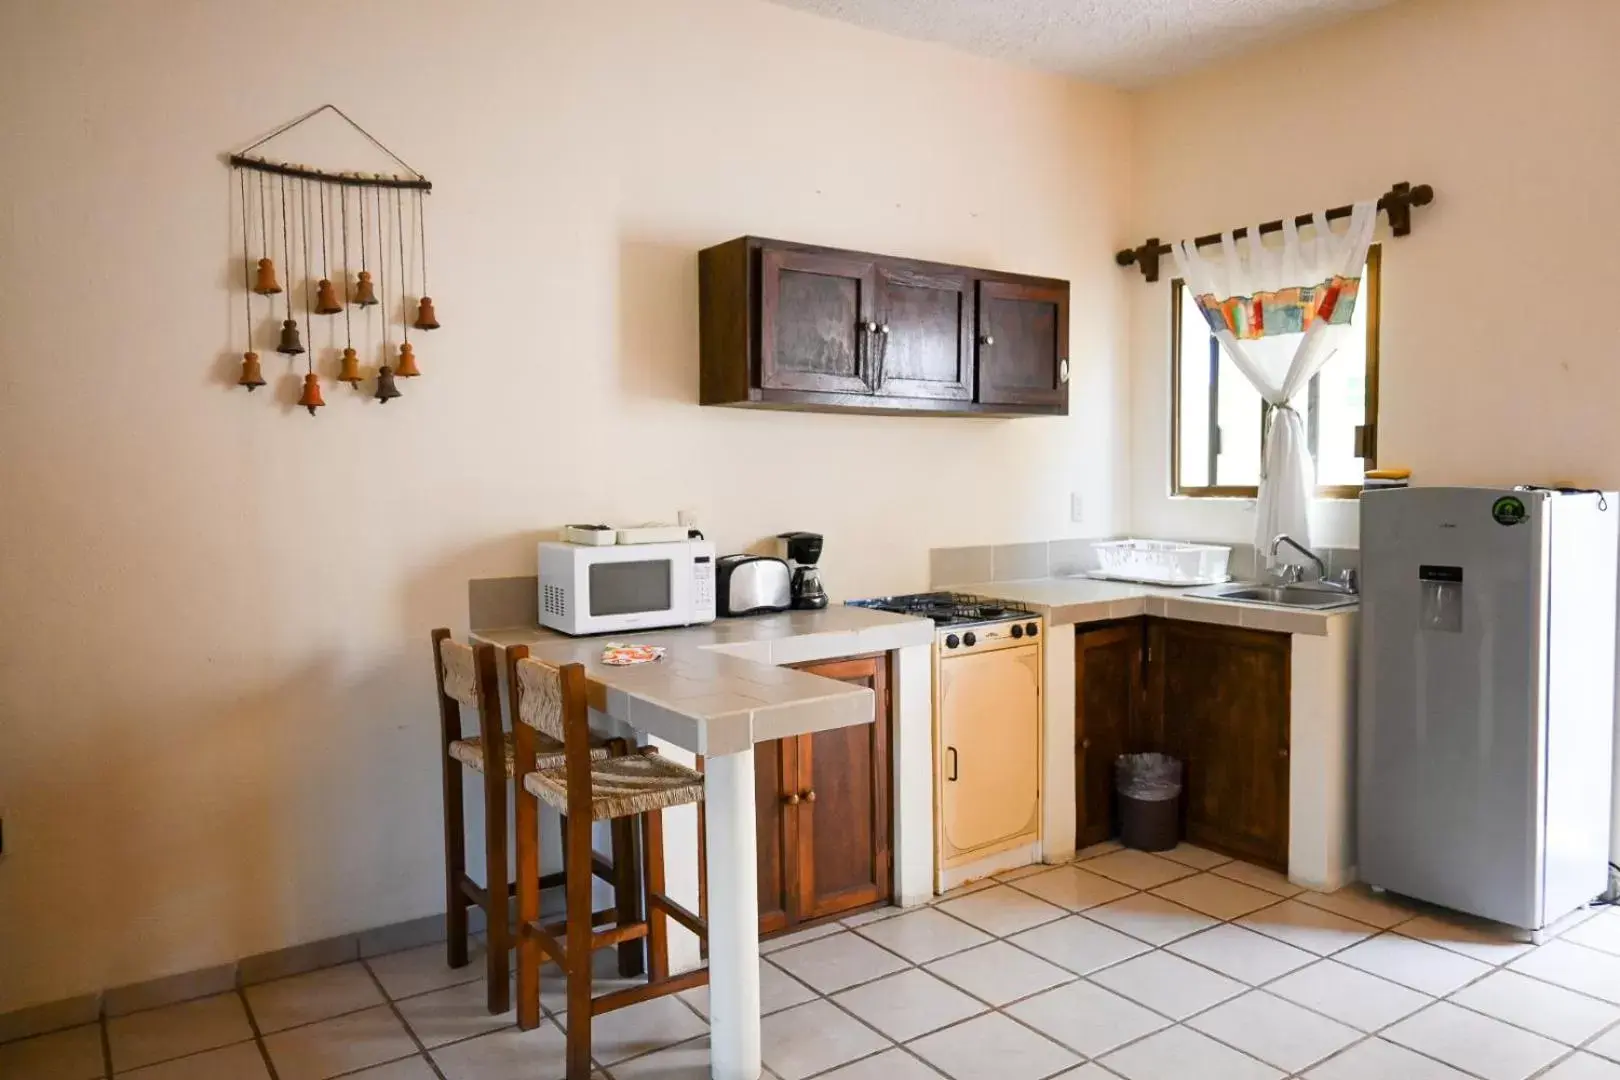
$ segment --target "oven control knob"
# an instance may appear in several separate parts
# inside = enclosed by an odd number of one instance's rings
[[[947,635],[945,639],[946,648],[956,649],[960,643],[959,637],[955,633]]]
[[[1023,627],[1017,624],[1012,624],[1010,631],[1011,636],[1015,639],[1021,638],[1024,632]]]
[[[1033,637],[1038,635],[1039,631],[1039,623],[1031,622],[1025,625],[1025,633],[1029,636]]]
[[[973,646],[976,642],[976,635],[971,631],[967,631],[963,637],[963,643],[967,646]]]

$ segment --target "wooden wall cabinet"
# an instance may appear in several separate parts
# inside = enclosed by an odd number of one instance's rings
[[[1286,872],[1288,856],[1291,645],[1289,635],[1175,620],[1145,619],[1079,630],[1076,636],[1076,722],[1077,844],[1095,843],[1118,832],[1113,794],[1113,760],[1119,753],[1163,752],[1184,761],[1183,832],[1187,841]]]
[[[700,252],[700,400],[702,404],[822,411],[857,410],[903,413],[949,413],[1012,416],[1068,414],[1068,282],[743,236]]]
[[[874,722],[755,745],[760,927],[762,936],[884,901],[892,896],[891,721],[886,657],[880,655],[801,665],[800,670],[869,687],[876,697]]]

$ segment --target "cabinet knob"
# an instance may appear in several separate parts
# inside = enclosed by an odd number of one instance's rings
[[[783,801],[787,805],[797,805],[800,801],[800,796],[796,793],[785,796]]]
[[[874,321],[868,321],[865,325],[865,329],[870,333],[877,333],[879,329],[879,325]]]
[[[1088,738],[1082,740],[1081,745],[1082,749],[1086,749],[1089,750],[1091,746],[1091,740]]]
[[[886,336],[890,334],[890,328],[888,324],[882,324],[880,327],[878,332]]]
[[[993,346],[995,343],[993,336],[988,334],[980,337],[980,344],[986,346]]]
[[[1059,366],[1059,377],[1061,382],[1067,383],[1070,375],[1070,366],[1068,358],[1061,358]]]
[[[816,801],[816,792],[812,789],[805,792],[803,796],[804,802],[813,803]]]
[[[1289,752],[1288,748],[1283,748],[1278,750],[1278,757],[1286,760],[1289,756]]]

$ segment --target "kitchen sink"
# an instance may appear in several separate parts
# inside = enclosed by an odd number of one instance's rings
[[[1278,606],[1313,609],[1326,609],[1353,605],[1359,602],[1359,595],[1307,585],[1275,586],[1260,584],[1232,583],[1189,590],[1185,596]]]

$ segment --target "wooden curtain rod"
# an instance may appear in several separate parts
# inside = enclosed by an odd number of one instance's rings
[[[304,165],[272,161],[242,154],[231,154],[228,159],[230,165],[274,174],[352,186],[409,189],[431,192],[432,184],[426,178],[352,172],[331,172],[314,169]]]
[[[1400,181],[1378,200],[1377,208],[1387,214],[1393,236],[1406,236],[1411,230],[1411,207],[1429,205],[1434,199],[1434,190],[1429,184],[1413,185]],[[1123,267],[1138,264],[1146,281],[1157,282],[1161,257],[1170,254],[1173,248],[1156,237],[1151,237],[1140,247],[1116,252],[1116,263]],[[1324,216],[1329,220],[1350,217],[1354,206],[1346,205],[1328,209]],[[1223,234],[1216,233],[1197,237],[1193,242],[1198,248],[1222,243]],[[1261,235],[1283,230],[1284,222],[1280,219],[1259,224],[1258,228]],[[1315,215],[1301,214],[1294,219],[1295,224],[1302,227],[1312,223]],[[1247,236],[1248,228],[1241,227],[1233,231],[1233,237]]]

